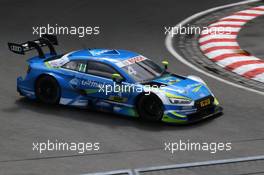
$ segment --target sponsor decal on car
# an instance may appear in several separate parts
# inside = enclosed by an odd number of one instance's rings
[[[146,60],[147,58],[141,55],[138,56],[134,57],[133,57],[125,60],[118,63],[116,64],[120,67],[122,67],[137,63],[138,62],[140,62]]]

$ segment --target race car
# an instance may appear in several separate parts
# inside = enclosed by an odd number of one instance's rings
[[[79,50],[64,54],[57,54],[53,46],[58,44],[57,37],[53,35],[43,35],[38,39],[20,44],[14,43],[8,43],[8,46],[11,51],[18,54],[23,54],[31,50],[36,50],[39,54],[27,60],[28,68],[26,77],[17,77],[17,90],[20,95],[49,104],[58,104],[82,107],[89,107],[100,110],[113,112],[127,116],[138,117],[147,120],[181,124],[185,124],[195,122],[222,113],[222,109],[217,99],[202,79],[196,76],[191,75],[186,77],[169,72],[167,60],[162,62],[164,66],[160,66],[153,61],[140,54],[126,50],[106,49],[87,49]],[[50,52],[45,54],[41,47],[48,47]]]

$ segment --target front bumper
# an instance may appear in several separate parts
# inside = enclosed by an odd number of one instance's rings
[[[195,112],[187,115],[183,115],[173,111],[168,112],[163,115],[162,121],[168,123],[185,124],[187,124],[196,122],[215,116],[221,114],[223,110],[223,108],[217,105],[214,105],[209,107]]]

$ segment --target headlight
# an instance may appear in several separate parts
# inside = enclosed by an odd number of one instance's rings
[[[188,104],[192,103],[192,100],[188,99],[180,98],[169,98],[170,102],[174,104]]]

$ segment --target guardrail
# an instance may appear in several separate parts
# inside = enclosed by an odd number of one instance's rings
[[[258,174],[263,173],[264,175],[264,154],[259,156],[247,157],[230,159],[218,160],[214,160],[201,162],[187,163],[171,165],[163,166],[148,167],[135,169],[121,170],[105,172],[98,173],[82,174],[83,175],[143,175],[147,174],[156,175],[164,174],[169,175],[173,175],[182,174],[186,175],[186,169],[189,169],[200,168],[199,170],[200,172],[205,171],[209,172],[207,171],[215,172],[215,169],[219,170],[216,172],[220,173],[221,169],[226,172],[222,172],[222,174],[230,175],[235,174],[241,173],[246,174]]]
[[[105,172],[91,173],[85,174],[81,174],[84,175],[134,175],[134,174],[133,170],[127,169],[129,170],[120,170]]]

